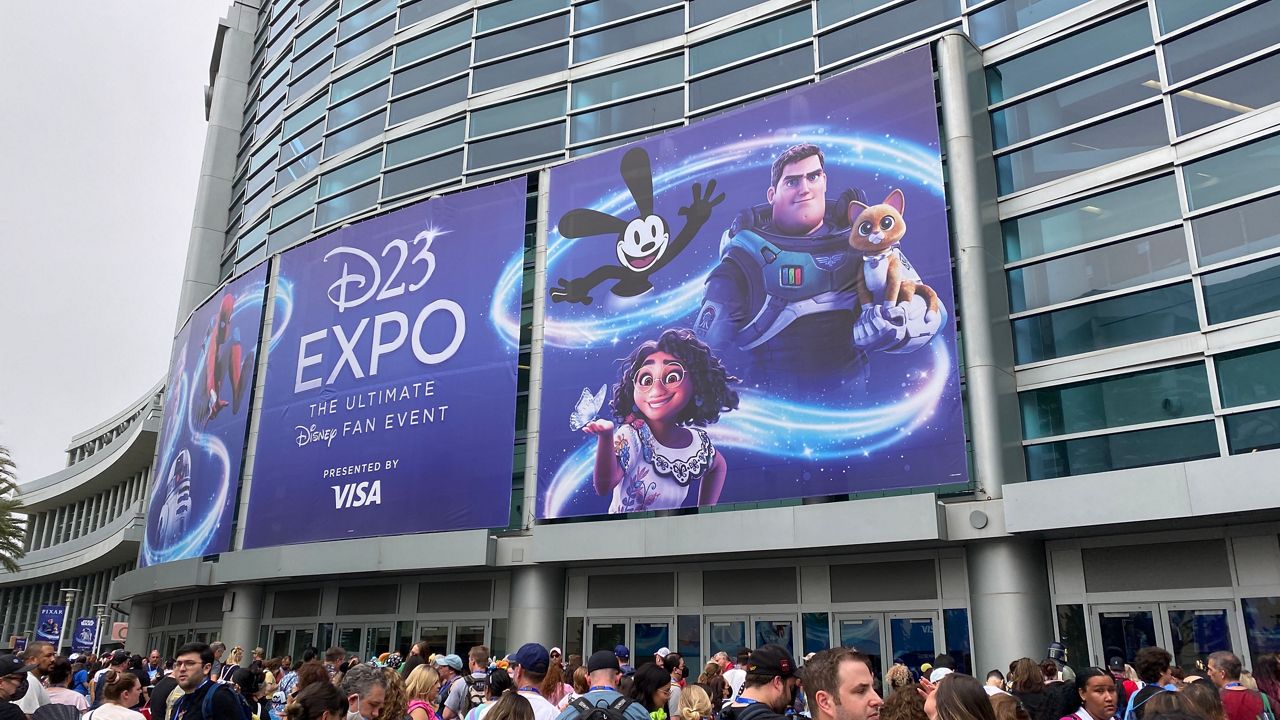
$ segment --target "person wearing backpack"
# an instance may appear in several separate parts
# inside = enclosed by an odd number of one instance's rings
[[[1208,660],[1208,677],[1219,689],[1227,720],[1255,720],[1259,718],[1275,719],[1267,697],[1257,691],[1246,688],[1241,682],[1242,664],[1238,657],[1228,651],[1220,651],[1210,654]]]
[[[189,643],[177,648],[174,666],[174,675],[179,687],[186,693],[173,705],[172,720],[253,720],[252,710],[233,686],[220,683],[211,677],[214,661],[214,654],[210,646],[203,643]]]
[[[1170,672],[1172,656],[1169,652],[1159,647],[1150,646],[1139,649],[1135,656],[1134,665],[1140,681],[1145,684],[1130,696],[1121,720],[1142,720],[1145,712],[1145,704],[1155,695],[1170,691],[1173,682]]]
[[[600,650],[589,656],[586,665],[589,690],[569,703],[555,720],[649,720],[649,713],[643,705],[624,697],[617,687],[622,675],[621,665],[616,654],[608,650]]]
[[[468,665],[470,673],[454,686],[445,703],[447,713],[452,711],[457,718],[466,718],[471,709],[480,705],[487,699],[489,649],[482,644],[471,648],[468,654]]]
[[[759,647],[751,653],[745,668],[745,678],[742,690],[728,707],[721,712],[719,720],[781,720],[783,714],[791,705],[799,684],[794,660],[786,649],[776,644],[768,644]]]

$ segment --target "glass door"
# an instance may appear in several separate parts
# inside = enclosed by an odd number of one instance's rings
[[[477,621],[457,621],[453,623],[453,653],[458,655],[462,659],[465,666],[468,661],[468,654],[473,647],[480,645],[487,645],[487,632],[488,626],[486,621],[479,620]]]
[[[448,623],[439,622],[421,625],[418,634],[418,642],[420,646],[424,643],[427,647],[422,650],[422,657],[428,657],[432,654],[446,653],[449,646],[449,635],[450,627]]]
[[[294,667],[300,664],[304,653],[308,647],[317,647],[315,630],[312,628],[300,628],[293,631],[292,651],[291,654],[294,661]]]
[[[1197,660],[1206,663],[1209,654],[1219,651],[1234,651],[1231,630],[1234,608],[1227,602],[1205,603],[1164,603],[1160,604],[1162,618],[1168,621],[1168,643],[1165,647],[1174,655],[1173,664],[1185,668],[1196,667]]]
[[[740,648],[750,647],[747,634],[747,618],[742,616],[722,616],[720,617],[708,617],[706,621],[706,636],[708,641],[707,656],[713,656],[717,653],[723,651],[732,659]]]
[[[836,619],[838,637],[840,646],[854,649],[870,657],[872,661],[874,673],[878,681],[884,678],[883,650],[884,646],[882,616],[878,613],[838,615]]]
[[[603,650],[614,650],[617,645],[628,645],[627,636],[627,620],[620,618],[592,618],[589,625],[590,635],[589,641],[592,652]],[[639,661],[641,655],[632,648],[632,665]],[[648,656],[652,658],[652,651]]]
[[[794,657],[796,653],[794,638],[795,616],[753,616],[752,621],[754,648],[769,644],[776,644],[782,646]]]
[[[658,649],[665,647],[675,650],[671,635],[672,621],[668,618],[661,619],[635,619],[632,624],[633,634],[633,665],[638,665],[641,658],[652,658]],[[685,662],[693,663],[696,659],[689,659]]]
[[[344,649],[347,653],[362,656],[362,642],[363,626],[339,625],[337,631],[337,638],[336,645]]]
[[[1135,604],[1131,605],[1104,605],[1094,606],[1092,616],[1095,664],[1104,668],[1111,657],[1121,657],[1128,665],[1133,663],[1138,649],[1149,646],[1165,646],[1156,625],[1158,607],[1154,604]]]
[[[364,650],[365,654],[361,659],[367,659],[378,656],[385,652],[390,652],[393,633],[392,627],[388,625],[366,627]]]
[[[932,661],[941,651],[938,643],[939,633],[935,631],[939,627],[937,613],[928,611],[888,613],[889,646],[894,663],[901,662],[913,670],[918,670],[922,664]]]

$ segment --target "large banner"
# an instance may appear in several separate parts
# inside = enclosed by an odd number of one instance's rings
[[[277,308],[283,301],[291,310],[274,315],[244,546],[250,547],[418,532],[505,526],[509,520],[515,420],[518,343],[496,310],[499,297],[520,296],[519,275],[500,286],[506,264],[522,255],[526,184],[521,179],[430,200],[340,230],[283,254],[279,260]]]
[[[91,617],[89,618],[77,618],[73,626],[73,633],[71,639],[71,647],[74,652],[88,652],[94,650],[97,637],[98,618]]]
[[[57,605],[41,605],[39,609],[37,626],[35,636],[38,641],[51,643],[55,645],[55,653],[61,650],[56,647],[61,635],[66,611],[65,606]]]
[[[261,331],[267,266],[262,264],[224,286],[195,311],[175,339],[166,389],[164,416],[152,472],[150,496],[147,507],[147,525],[140,552],[140,567],[229,551],[256,369],[258,343]]]
[[[950,257],[931,54],[921,48],[669,133],[553,168],[550,183],[546,314],[537,513],[542,518],[629,512],[967,483],[955,340]]]

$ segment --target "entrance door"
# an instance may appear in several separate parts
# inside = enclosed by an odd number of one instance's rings
[[[875,677],[881,679],[885,670],[883,663],[884,650],[882,613],[843,615],[837,617],[836,624],[840,646],[855,649],[871,658]]]
[[[591,618],[589,626],[589,646],[592,652],[608,649],[612,651],[619,645],[626,645],[630,647],[627,636],[627,629],[628,621],[624,618]],[[632,662],[639,656],[633,652]]]
[[[738,615],[734,616],[710,616],[705,619],[705,629],[708,642],[705,656],[710,657],[723,650],[732,659],[739,649],[745,647],[754,648],[767,644],[777,644],[786,648],[794,657],[796,650],[795,630],[798,619],[793,615]]]
[[[314,626],[303,627],[299,626],[289,627],[272,626],[270,636],[270,646],[268,650],[268,657],[281,657],[289,655],[295,659],[296,663],[300,663],[303,651],[308,647],[315,645],[315,630]]]
[[[626,618],[608,617],[606,618],[589,618],[588,625],[589,635],[587,643],[591,653],[600,650],[614,650],[617,645],[625,645],[631,650],[631,663],[636,667],[652,661],[657,650],[663,647],[674,649],[673,621],[672,617],[650,618]]]
[[[917,671],[921,664],[930,661],[943,650],[940,640],[938,612],[934,611],[910,611],[882,613],[838,613],[834,619],[836,634],[841,646],[855,649],[871,658],[876,678],[882,681],[889,665],[900,662]]]
[[[794,616],[752,616],[753,638],[754,643],[751,647],[759,647],[766,644],[777,644],[785,648],[794,657],[796,652],[794,637],[795,620]]]
[[[1235,651],[1231,629],[1235,611],[1233,601],[1210,601],[1178,603],[1152,603],[1092,606],[1091,649],[1097,665],[1104,666],[1109,659],[1118,656],[1131,665],[1139,648],[1154,645],[1168,649],[1174,656],[1173,664],[1186,668],[1194,667],[1197,661],[1205,661],[1210,653],[1220,650]]]
[[[656,619],[634,619],[632,623],[632,633],[633,643],[631,647],[633,658],[633,665],[639,665],[644,658],[652,658],[658,649],[665,647],[674,651],[672,636],[672,621],[668,618]]]
[[[452,652],[462,658],[464,666],[467,662],[468,654],[472,648],[481,645],[488,645],[487,636],[488,625],[486,621],[479,620],[475,621],[457,621],[453,622]]]

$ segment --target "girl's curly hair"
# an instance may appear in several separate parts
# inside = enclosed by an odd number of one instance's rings
[[[696,337],[693,331],[684,327],[664,330],[657,340],[646,341],[637,346],[628,357],[620,361],[622,372],[619,381],[614,387],[612,397],[612,409],[616,420],[627,422],[638,414],[634,396],[635,379],[646,359],[656,352],[666,352],[680,361],[684,366],[688,377],[693,383],[693,399],[676,418],[677,424],[703,426],[717,422],[721,413],[737,409],[740,397],[729,385],[740,382],[737,378],[730,375],[720,360],[713,355],[711,349]]]

